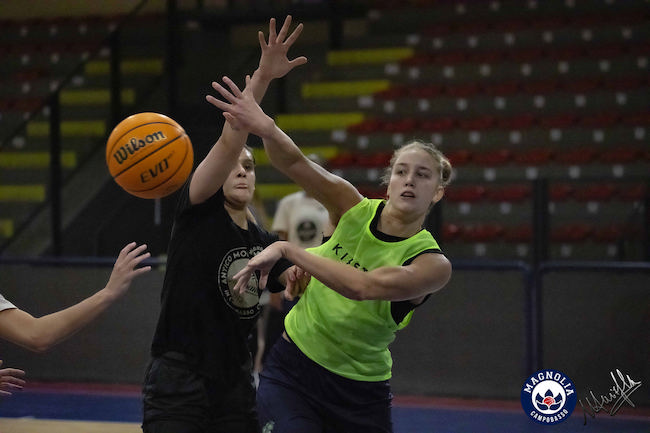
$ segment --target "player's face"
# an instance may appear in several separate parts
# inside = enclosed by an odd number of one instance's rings
[[[392,205],[405,212],[420,214],[427,212],[431,204],[441,198],[441,194],[439,164],[429,153],[421,149],[409,149],[400,153],[393,166],[388,187],[388,194],[389,200]]]
[[[253,196],[255,189],[255,182],[256,178],[254,161],[252,155],[248,149],[243,149],[236,165],[229,174],[223,186],[226,200],[236,207],[246,206],[252,202]]]

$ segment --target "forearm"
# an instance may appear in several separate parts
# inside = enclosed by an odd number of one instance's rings
[[[64,340],[77,332],[95,319],[108,308],[116,299],[115,295],[103,289],[86,299],[63,310],[59,311],[31,320],[29,326],[25,327],[21,342],[17,343],[37,352],[43,352]]]
[[[367,299],[369,291],[366,289],[372,284],[371,279],[367,272],[355,267],[310,253],[303,249],[293,244],[287,242],[283,242],[282,249],[282,256],[286,258],[320,281],[329,288],[348,298],[355,300],[360,300]]]
[[[273,122],[268,124],[266,128],[266,132],[262,136],[264,147],[271,163],[275,167],[286,174],[290,171],[291,166],[297,162],[306,159],[301,151],[292,139]]]

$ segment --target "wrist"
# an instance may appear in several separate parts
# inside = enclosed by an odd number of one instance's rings
[[[251,78],[251,79],[254,77],[261,83],[268,86],[273,79],[274,77],[269,74],[265,73],[266,72],[262,68],[258,67],[254,72]]]

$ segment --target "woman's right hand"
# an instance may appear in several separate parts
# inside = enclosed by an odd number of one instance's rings
[[[13,391],[22,390],[26,382],[22,379],[25,375],[25,371],[19,369],[11,368],[6,368],[4,369],[0,369],[0,396],[6,396],[11,395]],[[3,361],[0,359],[0,367]]]

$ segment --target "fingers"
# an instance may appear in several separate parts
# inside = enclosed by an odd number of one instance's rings
[[[259,284],[259,288],[264,289],[267,287],[268,280],[268,276],[269,276],[268,272],[262,272],[260,278]]]
[[[276,42],[281,43],[283,42],[286,37],[287,34],[291,24],[292,19],[292,15],[287,15],[284,22],[282,27],[276,39]]]
[[[269,43],[275,42],[277,37],[276,34],[276,22],[275,18],[271,18],[269,24]]]
[[[290,61],[289,64],[291,68],[305,64],[309,61],[308,60],[305,56],[301,56],[297,58]]]
[[[215,90],[225,99],[231,103],[234,103],[237,99],[237,95],[241,95],[241,93],[236,85],[228,78],[224,76],[223,81],[231,88],[232,92],[229,91],[217,82],[213,82],[211,83],[214,90]],[[233,90],[233,86],[235,90],[237,91]],[[215,97],[214,99],[218,101]]]
[[[290,36],[286,39],[285,44],[289,46],[291,46],[299,36],[302,32],[304,27],[302,23],[300,23],[294,30]]]
[[[135,247],[136,243],[137,242],[131,242],[122,248],[118,256],[119,257],[123,257],[129,254],[130,251]]]
[[[224,75],[223,80],[226,84],[227,84],[235,98],[234,99],[238,98],[242,96],[242,92],[239,88],[229,77],[225,76]]]

